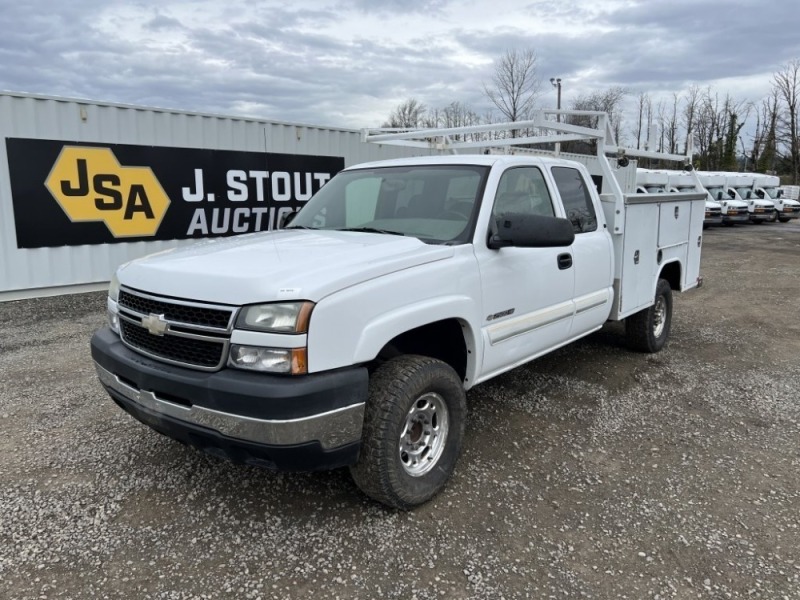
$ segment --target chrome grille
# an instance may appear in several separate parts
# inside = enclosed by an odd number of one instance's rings
[[[132,292],[125,290],[120,290],[118,301],[120,307],[141,315],[160,314],[169,321],[184,323],[190,325],[196,325],[224,330],[229,330],[234,310],[224,308],[204,306],[197,303],[179,303],[179,301],[158,299],[152,296]]]
[[[236,312],[236,308],[160,297],[124,288],[119,294],[118,303],[121,339],[125,345],[135,351],[160,361],[200,370],[212,371],[221,369],[226,364],[232,326]],[[153,317],[158,317],[156,323],[161,327],[154,327]]]
[[[147,329],[127,320],[121,319],[120,324],[122,338],[127,345],[152,357],[164,360],[171,363],[205,369],[218,369],[222,364],[227,344],[224,339],[220,342],[168,335],[160,336],[150,334]]]

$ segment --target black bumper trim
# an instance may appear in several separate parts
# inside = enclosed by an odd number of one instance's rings
[[[112,390],[108,390],[114,402],[136,419],[163,435],[217,457],[226,459],[238,464],[245,464],[272,470],[291,471],[309,471],[328,470],[354,464],[357,460],[360,448],[360,441],[355,442],[327,451],[317,442],[310,442],[286,446],[277,446],[253,443],[224,436],[213,430],[189,424],[167,416],[147,410]]]
[[[209,373],[161,363],[138,354],[127,348],[116,334],[107,327],[95,333],[91,341],[91,357],[106,370],[134,384],[138,389],[153,391],[177,401],[218,411],[258,419],[299,419],[365,402],[368,394],[368,373],[366,367],[357,367],[303,376],[284,376],[246,372],[230,369]]]

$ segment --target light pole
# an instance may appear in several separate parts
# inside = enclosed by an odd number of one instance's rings
[[[561,108],[561,96],[562,82],[561,78],[550,78],[551,85],[557,89],[557,109],[560,110]],[[560,115],[557,115],[559,122],[560,120]]]
[[[561,100],[562,82],[561,78],[550,78],[551,85],[557,89],[557,110],[561,110]],[[555,152],[557,156],[560,152],[560,143],[557,142],[555,145]],[[560,122],[560,113],[557,113],[557,122],[561,123]]]

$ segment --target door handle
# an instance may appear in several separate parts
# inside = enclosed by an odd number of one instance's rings
[[[558,267],[560,270],[564,270],[570,268],[573,263],[571,254],[567,253],[559,254],[557,258]]]

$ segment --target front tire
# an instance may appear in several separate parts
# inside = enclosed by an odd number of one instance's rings
[[[630,348],[639,352],[654,353],[660,351],[666,344],[670,333],[672,314],[672,291],[668,282],[664,279],[659,279],[657,283],[654,302],[652,306],[626,318],[625,322],[626,328],[626,338]]]
[[[466,396],[461,379],[449,365],[437,359],[414,355],[405,355],[393,359],[379,367],[370,378],[369,395],[365,413],[361,452],[357,463],[349,469],[355,483],[368,496],[391,507],[408,510],[429,500],[443,488],[453,471],[461,450],[466,420]]]
[[[786,217],[779,217],[778,219],[781,223],[785,223],[789,222],[790,218]]]

